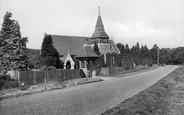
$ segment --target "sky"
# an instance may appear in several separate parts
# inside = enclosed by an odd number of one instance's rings
[[[4,23],[3,22],[3,18],[6,12],[9,11],[13,14],[12,18],[18,21],[20,25],[20,30],[23,37],[28,37],[29,42],[27,45],[28,48],[41,49],[44,33],[58,35],[80,36],[84,36],[91,37],[94,31],[97,19],[98,13],[98,8],[100,5],[100,11],[102,19],[105,29],[106,33],[117,43],[128,44],[130,48],[137,43],[138,41],[140,45],[146,45],[150,49],[155,44],[161,48],[169,48],[184,47],[184,0],[0,0],[0,24]]]

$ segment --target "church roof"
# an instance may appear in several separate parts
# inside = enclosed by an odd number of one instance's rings
[[[99,57],[94,51],[92,48],[92,46],[83,46],[83,47],[76,57]]]
[[[120,54],[120,52],[115,43],[113,39],[109,39],[109,43],[111,47],[111,53],[115,53]]]
[[[104,27],[100,13],[100,11],[98,16],[96,25],[95,30],[92,36],[92,38],[100,38],[98,37],[103,38],[109,38],[109,37],[106,33]]]
[[[56,49],[60,55],[66,55],[69,51],[70,55],[76,55],[80,52],[82,47],[83,47],[84,44],[87,44],[88,40],[89,42],[90,37],[84,37],[76,36],[72,36],[56,35],[51,35],[53,41],[53,45]]]

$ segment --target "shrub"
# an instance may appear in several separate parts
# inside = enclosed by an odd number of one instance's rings
[[[5,89],[18,87],[19,85],[19,84],[16,80],[12,79],[11,79],[10,75],[3,74],[1,75],[0,76],[0,90]]]
[[[46,66],[42,66],[41,69],[43,71],[47,70],[47,67]]]
[[[46,70],[56,70],[56,67],[52,66],[50,66],[46,68],[48,69]]]

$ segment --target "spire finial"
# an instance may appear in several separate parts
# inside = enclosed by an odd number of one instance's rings
[[[98,6],[99,16],[100,14],[100,6]]]

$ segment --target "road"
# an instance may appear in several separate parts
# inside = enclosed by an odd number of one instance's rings
[[[165,66],[158,69],[153,70],[125,77],[120,77],[100,82],[82,85],[74,87],[69,88],[50,91],[29,95],[22,97],[12,98],[1,100],[0,111],[0,115],[23,115],[27,114],[32,115],[40,115],[44,114],[49,115],[55,114],[53,115],[97,115],[114,106],[118,104],[127,98],[128,98],[147,88],[177,68],[177,66]]]

